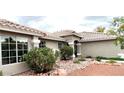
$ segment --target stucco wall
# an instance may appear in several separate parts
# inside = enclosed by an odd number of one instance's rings
[[[58,50],[58,41],[45,40],[46,42],[46,47],[53,49],[54,51],[57,50]]]
[[[76,36],[64,36],[63,39],[64,37],[67,41],[71,41],[80,40],[80,38]]]
[[[3,75],[12,75],[23,72],[29,69],[26,64],[22,62],[23,63],[16,63],[4,65],[2,65],[1,52],[1,41],[0,44],[0,69],[2,69]],[[4,31],[6,32],[2,31],[0,31],[0,36],[3,35],[7,35],[19,37],[17,36],[22,37],[28,38],[28,48],[29,50],[33,47],[31,42],[32,40],[32,36],[20,34],[8,32]]]
[[[76,40],[80,40],[80,38],[76,36],[74,36],[71,38],[75,41]]]
[[[29,70],[29,69],[26,63],[22,62],[23,63],[17,63],[5,65],[3,65],[1,69],[2,69],[3,75],[15,75],[15,74],[24,72],[28,70]]]
[[[101,41],[99,42],[92,42],[82,43],[81,48],[81,52],[83,56],[90,56],[94,57],[99,56],[109,57],[113,57],[117,56],[118,53],[122,53],[123,52],[124,54],[124,50],[121,50],[119,46],[114,45],[114,41]]]

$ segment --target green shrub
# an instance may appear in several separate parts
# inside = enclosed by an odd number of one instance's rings
[[[96,56],[96,61],[98,59],[99,60],[103,59],[108,60],[117,60],[124,61],[124,58],[114,57],[110,57],[110,58],[98,56],[97,58]]]
[[[112,63],[110,64],[116,63],[117,63],[117,62],[113,60],[108,60],[110,61],[106,61],[106,63]]]
[[[3,76],[2,70],[0,70],[0,76]]]
[[[113,60],[117,60],[124,61],[124,58],[114,57],[113,58],[109,58],[107,59]]]
[[[65,60],[70,59],[73,54],[73,48],[67,45],[64,46],[64,47],[60,49],[61,59]]]
[[[99,56],[97,57],[96,58],[97,61],[101,61],[101,57]]]
[[[29,67],[37,73],[39,73],[44,72],[42,73],[46,72],[51,71],[49,70],[53,69],[53,67],[55,63],[55,57],[54,53],[51,49],[44,47],[46,48],[35,48],[31,50],[26,54],[25,53],[24,58]]]
[[[60,53],[57,49],[55,52],[55,58],[56,60],[60,57]]]
[[[92,58],[92,56],[86,56],[86,58]]]

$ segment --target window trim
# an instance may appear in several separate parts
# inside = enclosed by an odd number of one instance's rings
[[[28,37],[24,37],[16,35],[6,35],[2,34],[2,36],[0,33],[0,52],[1,50],[0,55],[0,66],[4,66],[13,64],[22,63],[23,63],[23,61],[21,62],[18,61],[18,57],[21,57],[19,56],[18,55],[18,49],[17,45],[18,43],[17,44],[18,38],[17,40],[18,36],[20,38],[25,38],[27,43],[27,49],[23,49],[24,52],[25,50],[29,51],[29,48]],[[14,56],[10,56],[10,51],[14,51],[9,49],[11,48],[8,49],[9,53],[9,57],[2,57],[2,37],[15,37],[16,42],[14,43],[16,43],[16,47],[15,52],[16,50],[16,55]],[[2,61],[3,58],[9,58],[9,64],[3,64]],[[12,63],[10,63],[10,59],[11,57],[14,58],[15,57],[16,58],[16,62]],[[11,44],[10,41],[9,44]],[[4,50],[3,49],[3,51],[4,51]],[[6,49],[6,51],[7,51],[7,50]]]

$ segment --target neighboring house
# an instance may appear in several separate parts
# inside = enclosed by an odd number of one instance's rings
[[[119,46],[115,46],[114,43],[114,42],[116,38],[115,36],[103,34],[102,33],[86,32],[77,33],[77,32],[71,30],[67,30],[51,33],[48,34],[48,33],[34,29],[29,27],[23,26],[19,24],[14,23],[3,19],[0,19],[0,69],[2,69],[4,75],[12,75],[23,72],[29,69],[25,63],[23,62],[22,55],[26,53],[31,49],[34,47],[48,47],[54,50],[54,51],[57,50],[63,46],[63,43],[67,43],[71,46],[72,46],[74,50],[73,57],[76,57],[81,55],[85,57],[88,56],[96,57],[97,56],[103,56],[108,57],[117,56],[118,53],[123,52],[120,48]]]

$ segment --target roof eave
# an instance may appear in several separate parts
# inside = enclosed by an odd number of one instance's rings
[[[73,34],[69,34],[67,35],[62,35],[59,37],[71,36],[76,36],[80,38],[81,38],[83,37]]]
[[[91,40],[87,41],[89,40],[85,41],[82,41],[82,40],[78,42],[84,43],[87,42],[94,42],[107,41],[116,40],[116,38],[111,38],[113,39],[107,39],[95,40]]]
[[[32,32],[33,33],[26,31],[17,30],[6,28],[0,27],[0,31],[1,30],[8,32],[12,32],[16,33],[29,35],[43,37],[41,36],[45,36],[45,33],[41,34],[42,33],[37,34]]]
[[[47,38],[42,37],[42,39],[54,41],[57,41],[66,42],[66,40],[60,40]]]

